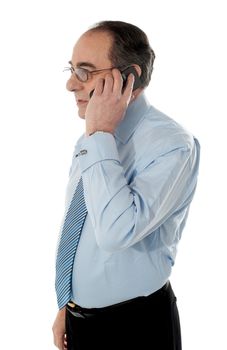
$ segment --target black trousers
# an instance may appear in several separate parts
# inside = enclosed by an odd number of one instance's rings
[[[66,330],[68,342],[68,350],[87,350],[91,349],[108,350],[128,350],[141,350],[145,349],[156,350],[181,350],[181,337],[179,316],[175,296],[169,281],[167,284],[159,290],[152,294],[146,297],[139,297],[129,301],[99,309],[88,309],[77,307],[72,308],[67,305],[66,316]]]

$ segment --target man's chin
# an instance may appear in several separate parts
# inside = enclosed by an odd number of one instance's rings
[[[78,113],[78,114],[81,119],[85,119],[85,115],[83,113],[82,115]]]
[[[78,115],[81,119],[85,119],[85,111],[80,109],[78,109],[77,113]]]
[[[79,108],[78,111],[78,115],[81,119],[85,119],[85,116],[86,108]]]

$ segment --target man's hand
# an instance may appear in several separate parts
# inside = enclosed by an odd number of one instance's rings
[[[65,330],[65,315],[66,309],[65,307],[58,311],[58,312],[52,328],[54,339],[54,343],[56,347],[60,350],[67,350],[67,342]]]
[[[97,131],[104,131],[114,133],[117,126],[123,119],[127,108],[131,98],[133,88],[134,78],[133,74],[129,75],[126,87],[122,95],[123,80],[120,73],[119,69],[113,69],[112,74],[108,74],[105,76],[105,80],[101,78],[98,81],[93,94],[87,106],[85,117],[86,123],[86,133],[87,137],[90,133]]]

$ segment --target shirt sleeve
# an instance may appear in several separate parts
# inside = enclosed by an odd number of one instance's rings
[[[82,143],[77,146],[78,155],[83,181],[85,200],[88,212],[93,226],[97,244],[106,251],[113,252],[126,248],[140,241],[155,230],[171,215],[180,208],[190,203],[196,186],[198,163],[199,145],[195,138],[191,144],[184,144],[179,147],[170,149],[165,153],[152,160],[148,161],[129,184],[124,174],[124,170],[120,162],[117,146],[113,135],[105,132],[94,134],[84,139]]]

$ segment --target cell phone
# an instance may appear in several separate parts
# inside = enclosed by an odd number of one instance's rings
[[[123,84],[122,93],[126,85],[127,81],[127,79],[130,73],[132,73],[133,74],[135,78],[133,87],[133,91],[138,88],[142,85],[140,78],[136,70],[133,66],[131,66],[121,71],[122,76],[123,80]]]
[[[123,83],[122,92],[124,91],[127,81],[127,79],[130,73],[132,73],[133,74],[135,78],[133,87],[133,91],[138,88],[142,85],[140,78],[136,70],[133,66],[131,66],[121,71],[121,74],[123,79]],[[90,93],[90,98],[92,97],[94,90],[94,88]]]

